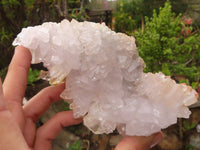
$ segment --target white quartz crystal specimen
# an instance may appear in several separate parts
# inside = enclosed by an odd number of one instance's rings
[[[184,84],[176,84],[170,77],[166,77],[161,73],[151,74],[153,73],[143,73],[144,64],[143,60],[139,57],[134,38],[112,31],[103,24],[87,22],[81,22],[64,20],[60,23],[46,23],[33,27],[24,28],[14,41],[12,45],[22,45],[30,50],[32,54],[32,63],[36,63],[43,62],[45,67],[49,69],[50,84],[58,84],[65,80],[66,88],[61,95],[66,101],[70,102],[70,106],[74,113],[75,118],[84,116],[84,123],[89,129],[98,134],[105,133],[110,133],[117,128],[120,134],[130,135],[147,136],[169,126],[170,125],[176,123],[178,117],[188,118],[190,114],[188,106],[196,102],[196,92]]]

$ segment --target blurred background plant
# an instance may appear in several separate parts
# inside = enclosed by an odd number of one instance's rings
[[[70,144],[68,149],[71,150],[82,150],[83,149],[81,143],[82,145],[81,141],[77,140],[79,141],[77,141],[74,143]]]
[[[80,21],[86,20],[87,16],[84,9],[86,4],[87,4],[88,0],[68,0],[70,1],[62,0],[36,0],[38,1],[32,0],[0,0],[0,68],[4,68],[4,67],[8,66],[9,63],[13,54],[13,51],[12,42],[16,36],[21,30],[24,26],[25,27],[32,25],[37,25],[47,21],[54,21],[58,22],[65,18],[71,19],[74,18]]]
[[[34,85],[34,82],[38,81],[40,78],[40,70],[30,68],[29,70],[28,79],[28,85]]]
[[[149,17],[148,18],[152,17],[153,13],[153,10],[158,11],[161,6],[163,6],[166,1],[167,0],[118,0],[117,3],[116,9],[116,13],[114,14],[115,18],[121,17],[119,16],[122,14],[126,15],[124,16],[130,16],[128,17],[122,18],[127,21],[124,22],[129,22],[130,25],[132,25],[132,27],[131,29],[126,26],[128,24],[123,24],[123,22],[121,21],[117,21],[116,19],[115,25],[115,29],[117,29],[117,31],[121,31],[123,32],[124,30],[129,33],[135,31],[133,30],[138,30],[138,28],[144,29],[144,21],[145,17]],[[180,13],[185,12],[185,10],[187,10],[188,5],[181,0],[177,1],[172,1],[172,6],[173,12]],[[133,24],[132,22],[134,22],[134,26]]]
[[[162,0],[158,1],[154,0],[144,0],[146,1],[138,0],[120,0],[117,4],[116,12],[114,13],[115,19],[115,27],[114,25],[116,31],[126,33],[135,37],[139,52],[140,55],[144,60],[146,64],[145,72],[158,72],[160,71],[167,75],[171,76],[179,82],[183,82],[184,81],[196,88],[198,85],[200,74],[200,41],[199,26],[188,14],[187,9],[191,7],[182,1],[171,1],[173,2]]]
[[[170,3],[166,2],[164,7],[159,9],[158,14],[154,9],[152,18],[145,17],[145,29],[134,33],[137,40],[138,47],[140,55],[144,60],[146,64],[145,72],[158,72],[160,71],[167,75],[172,76],[176,76],[176,74],[184,76],[191,82],[195,82],[199,80],[200,70],[199,66],[200,58],[200,40],[199,31],[195,28],[192,25],[191,19],[183,21],[181,13],[177,16],[172,12]]]

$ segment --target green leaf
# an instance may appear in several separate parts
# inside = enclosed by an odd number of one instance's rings
[[[163,53],[164,55],[171,54],[172,54],[172,50],[169,48],[167,49],[165,49]]]
[[[190,84],[188,79],[183,79],[178,82],[180,83],[186,83],[187,85],[191,85]]]
[[[29,69],[28,80],[28,85],[33,85],[35,81],[39,80],[40,79],[39,74],[40,76],[40,71],[35,69],[34,70],[31,68]]]
[[[83,149],[81,143],[82,145],[81,141],[77,140],[79,141],[77,141],[73,144],[70,144],[68,149],[71,150],[82,150]]]
[[[192,82],[192,88],[195,89],[198,87],[199,83],[197,82]]]
[[[190,130],[194,128],[195,128],[196,124],[195,123],[191,123],[190,125],[189,121],[185,120],[187,121],[184,121],[184,123],[183,130],[186,131]]]
[[[171,72],[170,71],[167,63],[163,63],[162,66],[162,72],[166,75],[171,76]]]
[[[188,144],[184,147],[188,150],[193,150],[194,148],[194,146],[190,144]]]

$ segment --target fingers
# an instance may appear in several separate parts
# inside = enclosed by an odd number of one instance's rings
[[[159,143],[162,139],[162,133],[160,132],[155,134],[154,134],[148,137],[140,136],[141,137],[133,136],[132,137],[130,136],[124,137],[118,144],[115,149],[116,150],[147,150],[153,147]]]
[[[62,129],[62,127],[72,125],[78,124],[82,122],[82,119],[75,119],[74,120],[72,111],[67,111],[65,112],[61,112],[57,114],[43,125],[43,126],[38,129],[36,137],[35,145],[35,149],[40,150],[51,150],[51,142],[59,133]]]
[[[15,48],[15,53],[9,66],[8,72],[5,80],[3,85],[4,93],[6,101],[14,101],[17,103],[22,104],[22,100],[24,96],[25,91],[27,82],[29,69],[31,61],[31,54],[28,49],[25,48],[21,46],[19,46]]]
[[[30,100],[28,101],[24,107],[24,113],[26,118],[30,118],[34,121],[33,122],[37,121],[38,118],[50,107],[51,103],[55,102],[59,100],[60,100],[60,96],[59,96],[64,89],[65,85],[63,84],[53,87],[48,87],[44,89],[35,96]]]
[[[19,125],[21,129],[22,131],[24,126],[24,121],[22,107],[22,100],[25,92],[27,81],[29,69],[31,61],[31,55],[28,49],[25,48],[21,46],[17,46],[15,50],[15,53],[9,66],[8,72],[6,78],[3,83],[4,95],[6,101],[6,105],[7,107],[13,115]]]
[[[49,87],[44,89],[35,96],[25,104],[24,108],[24,112],[26,120],[26,124],[24,130],[24,135],[27,142],[30,147],[33,147],[34,143],[35,137],[36,132],[35,123],[42,114],[50,107],[51,103],[58,101],[60,98],[59,96],[64,89],[65,85],[64,84],[53,87]],[[32,130],[29,129],[31,128]]]
[[[34,147],[34,144],[36,132],[36,126],[34,121],[33,123],[33,120],[29,118],[27,118],[25,123],[24,132],[23,131],[24,135],[24,139],[25,138],[27,143],[29,147]]]
[[[6,107],[3,93],[3,89],[1,79],[0,77],[0,111],[5,110],[6,110]]]

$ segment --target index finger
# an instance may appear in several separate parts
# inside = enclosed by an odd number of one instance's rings
[[[7,108],[9,109],[19,125],[21,130],[23,130],[24,124],[24,120],[23,115],[24,117],[22,106],[22,100],[24,96],[27,82],[29,69],[30,68],[31,58],[31,54],[28,49],[27,49],[22,46],[18,46],[15,50],[15,53],[9,66],[8,72],[5,80],[4,81],[3,87],[4,91],[4,95],[6,103]]]
[[[6,101],[14,101],[18,103],[22,104],[22,99],[23,99],[26,88],[27,81],[28,77],[29,67],[30,69],[31,58],[31,54],[28,49],[22,46],[19,46],[15,48],[15,53],[9,66],[8,72],[5,80],[3,85],[4,93],[4,94]]]

